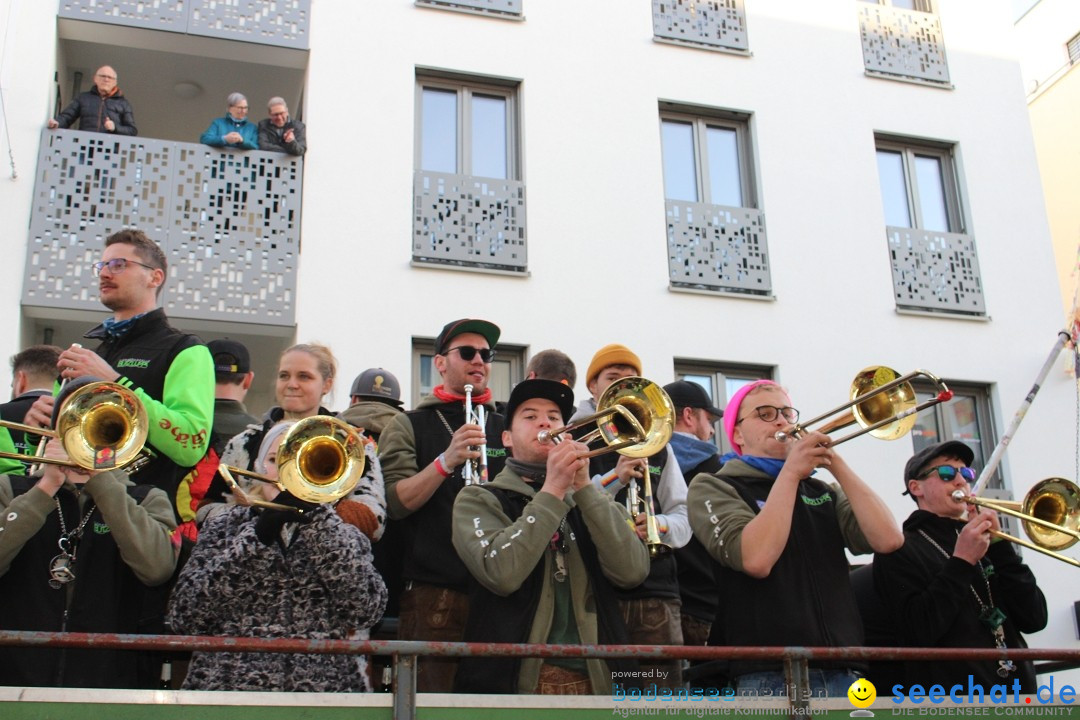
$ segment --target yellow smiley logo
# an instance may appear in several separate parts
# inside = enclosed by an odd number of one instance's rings
[[[866,708],[872,705],[876,697],[876,688],[870,681],[864,678],[860,678],[851,685],[848,690],[848,697],[853,706],[860,708]]]

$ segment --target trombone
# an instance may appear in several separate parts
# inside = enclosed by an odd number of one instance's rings
[[[69,395],[59,409],[53,430],[34,427],[19,423],[0,421],[0,426],[59,440],[70,459],[66,461],[5,452],[0,452],[0,457],[91,470],[122,468],[129,473],[134,472],[150,459],[149,451],[144,449],[149,429],[148,416],[142,403],[132,391],[119,384],[105,381],[95,381],[82,386]]]
[[[264,475],[233,466],[219,465],[219,472],[239,502],[250,506],[291,511],[302,514],[303,510],[290,506],[252,497],[241,488],[234,475],[246,477],[272,484],[301,500],[318,504],[336,502],[351,493],[363,475],[365,466],[364,443],[354,428],[338,418],[327,416],[312,416],[299,421],[288,430],[280,443],[277,459],[278,479],[274,480]]]
[[[857,374],[850,387],[849,402],[803,423],[797,423],[786,430],[775,433],[776,440],[798,439],[803,433],[814,430],[827,434],[858,422],[862,429],[830,442],[834,446],[868,433],[880,439],[893,440],[904,436],[914,427],[915,415],[925,409],[952,399],[953,393],[943,381],[928,371],[919,369],[903,376],[887,366],[879,365],[865,368]],[[920,376],[928,379],[936,387],[937,395],[919,405],[910,380]],[[808,427],[844,411],[848,411],[818,428]]]
[[[1080,486],[1063,478],[1049,478],[1039,482],[1028,492],[1023,501],[990,500],[968,494],[961,490],[954,491],[951,496],[955,502],[981,506],[1021,519],[1025,533],[1031,538],[1030,542],[1001,531],[991,530],[991,535],[1023,546],[1080,568],[1080,561],[1057,552],[1070,547],[1080,541]]]
[[[612,452],[635,458],[646,458],[658,452],[665,447],[673,434],[675,411],[673,403],[661,386],[642,377],[630,376],[613,382],[601,395],[597,402],[597,412],[557,429],[541,431],[538,436],[540,442],[560,442],[562,435],[596,421],[597,427],[582,437],[579,441],[587,445],[600,436],[607,446],[585,453],[581,458],[589,458]],[[639,505],[644,508],[646,531],[645,541],[652,558],[672,550],[660,540],[659,528],[652,506],[653,495],[650,475],[647,470],[643,475],[640,501],[636,480],[631,481],[627,496],[627,507],[632,516],[637,517]]]

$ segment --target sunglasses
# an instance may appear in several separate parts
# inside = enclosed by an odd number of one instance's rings
[[[109,261],[99,261],[92,264],[93,274],[99,277],[103,269],[108,268],[111,274],[116,275],[122,273],[127,267],[130,264],[138,265],[153,270],[158,268],[140,262],[123,258],[116,258]]]
[[[453,351],[457,351],[463,361],[468,362],[472,361],[478,353],[484,363],[490,363],[495,356],[495,350],[487,348],[478,348],[470,346],[458,346],[446,349],[442,354],[446,354]]]
[[[959,473],[962,478],[969,483],[974,482],[976,478],[975,472],[972,468],[968,467],[957,468],[949,465],[943,465],[928,469],[915,479],[923,480],[929,477],[936,472],[937,476],[943,481],[948,482],[952,481],[956,476]]]

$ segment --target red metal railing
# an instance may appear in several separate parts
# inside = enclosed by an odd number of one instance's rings
[[[710,647],[688,646],[513,644],[372,640],[367,641],[290,638],[269,638],[0,631],[0,646],[218,652],[271,652],[394,656],[395,669],[394,696],[394,716],[396,720],[410,720],[416,717],[415,659],[420,656],[573,657],[712,660],[783,660],[786,672],[791,716],[805,718],[809,697],[808,666],[811,661],[966,660],[1048,660],[1071,664],[1080,663],[1080,649],[1010,648],[1006,650],[957,648],[788,647]]]

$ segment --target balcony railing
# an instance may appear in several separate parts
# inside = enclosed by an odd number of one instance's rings
[[[520,181],[479,177],[417,170],[414,177],[413,261],[418,262],[521,272],[527,269],[527,252],[525,214],[525,185]]]
[[[522,19],[523,7],[523,0],[415,0],[417,6],[438,8],[513,19]]]
[[[710,49],[732,51],[747,55],[749,51],[744,0],[652,0],[654,36],[659,41],[690,45]]]
[[[975,242],[971,236],[955,233],[935,232],[902,227],[886,227],[897,308],[935,311],[985,316],[985,306]]]
[[[940,20],[936,14],[865,2],[857,2],[865,70],[866,74],[951,87]]]
[[[670,282],[673,286],[754,295],[770,295],[772,290],[764,215],[760,210],[671,200],[666,200],[666,208]]]
[[[307,49],[309,40],[310,0],[189,0],[185,2],[167,2],[163,0],[61,0],[58,16],[65,18],[120,25],[300,49]]]
[[[295,324],[296,271],[300,246],[300,218],[302,194],[302,160],[289,155],[257,151],[224,151],[204,145],[67,130],[45,131],[42,136],[35,183],[22,302],[25,306],[101,311],[90,265],[100,257],[104,238],[126,226],[141,229],[162,246],[171,265],[161,301],[171,317],[233,321],[282,326]]]

